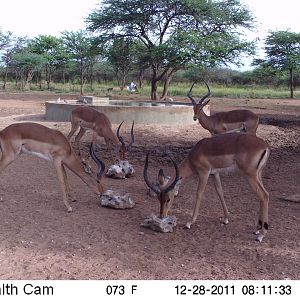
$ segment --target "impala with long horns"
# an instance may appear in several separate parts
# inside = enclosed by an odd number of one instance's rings
[[[200,140],[192,149],[188,155],[181,163],[179,167],[174,163],[176,173],[174,181],[170,186],[166,186],[163,173],[160,169],[159,175],[160,189],[156,188],[149,180],[147,175],[148,163],[148,157],[147,155],[144,170],[144,178],[146,183],[157,195],[160,202],[160,213],[161,217],[166,217],[174,199],[175,186],[180,178],[183,183],[193,174],[198,175],[198,183],[195,206],[191,219],[185,226],[189,229],[193,223],[195,223],[199,210],[202,197],[210,174],[213,174],[215,188],[220,199],[224,213],[224,224],[228,223],[229,213],[225,202],[219,172],[237,167],[245,176],[254,192],[256,193],[260,202],[257,226],[255,232],[257,241],[261,241],[266,234],[268,229],[268,211],[269,195],[262,182],[262,172],[267,162],[271,150],[265,141],[249,133],[229,133],[225,135],[218,135]]]
[[[226,112],[220,112],[216,113],[211,116],[206,115],[203,109],[209,103],[210,99],[206,100],[211,94],[208,84],[204,81],[205,84],[208,90],[207,94],[200,99],[198,103],[195,100],[192,95],[192,90],[194,86],[195,82],[192,85],[187,95],[191,101],[193,105],[194,114],[193,118],[195,122],[198,120],[202,127],[206,129],[213,135],[224,133],[233,132],[247,132],[252,134],[256,134],[259,122],[258,116],[252,112],[248,110],[234,110]]]
[[[116,157],[121,160],[125,160],[126,153],[130,148],[134,142],[134,135],[133,131],[134,127],[134,120],[131,128],[131,139],[130,143],[126,146],[123,138],[119,132],[122,125],[124,121],[120,124],[117,130],[117,136],[113,131],[111,122],[105,114],[98,111],[90,107],[85,106],[81,106],[72,110],[71,119],[71,129],[67,137],[69,141],[73,135],[77,130],[80,126],[80,130],[75,139],[75,147],[79,148],[79,142],[87,130],[90,129],[93,131],[93,141],[95,141],[97,137],[103,137],[110,153],[111,159],[114,164],[115,160],[113,153],[113,148]]]
[[[40,124],[27,122],[29,123],[18,123],[10,125],[1,131],[0,132],[0,145],[2,153],[0,164],[0,172],[4,171],[3,170],[23,153],[27,154],[31,154],[47,160],[52,161],[55,167],[62,191],[63,197],[63,201],[68,211],[71,212],[72,208],[67,200],[71,199],[73,201],[71,196],[65,168],[66,167],[79,177],[97,196],[101,196],[103,189],[100,181],[105,168],[104,164],[95,154],[93,146],[90,147],[91,155],[98,166],[98,170],[96,178],[85,173],[83,166],[73,151],[70,144],[64,135],[60,131],[51,129]]]

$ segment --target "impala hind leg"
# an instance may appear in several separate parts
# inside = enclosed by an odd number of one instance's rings
[[[208,172],[204,174],[199,174],[199,179],[197,191],[197,195],[193,213],[190,223],[188,221],[185,227],[189,229],[190,229],[192,224],[194,224],[197,218],[201,202],[204,191],[208,180],[209,174]]]
[[[260,242],[262,241],[264,237],[267,233],[269,227],[268,220],[268,211],[269,195],[267,191],[263,185],[261,178],[261,174],[257,173],[255,177],[251,176],[247,176],[248,181],[250,185],[259,198],[260,204],[258,221],[255,234],[256,234],[256,240]]]
[[[120,158],[121,161],[122,159],[121,157],[118,158],[119,147],[118,146],[114,147],[114,145],[112,141],[108,138],[104,138],[105,140],[106,145],[109,152],[111,158],[112,164],[115,164],[118,160]],[[115,155],[113,154],[114,152],[115,154]]]
[[[70,142],[71,137],[72,137],[79,127],[79,123],[75,122],[73,123],[72,121],[71,129],[68,135],[67,134],[67,138]]]
[[[229,212],[227,206],[225,202],[223,190],[219,173],[214,173],[216,174],[213,174],[214,181],[214,185],[217,193],[221,202],[224,214],[224,219],[223,224],[227,225],[229,222]]]
[[[79,157],[80,157],[81,162],[83,165],[86,173],[90,174],[92,173],[92,169],[89,162],[89,158],[87,163],[86,160],[83,156],[80,150],[80,145],[79,143],[84,134],[85,134],[86,131],[87,130],[81,127],[79,132],[75,138],[74,148],[75,148],[77,152]]]

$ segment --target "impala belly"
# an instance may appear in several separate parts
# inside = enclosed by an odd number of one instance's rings
[[[234,159],[234,155],[230,154],[226,155],[220,156],[210,156],[208,159],[208,161],[210,165],[210,174],[213,174],[223,172],[229,172],[235,170],[237,167],[236,163]]]
[[[21,148],[21,152],[26,154],[30,154],[41,158],[52,162],[53,158],[49,151],[49,145],[45,143],[37,143],[33,141],[27,141],[27,142],[22,144]]]
[[[94,123],[87,122],[83,120],[80,120],[80,127],[84,128],[82,129],[90,130],[94,129],[95,126]]]

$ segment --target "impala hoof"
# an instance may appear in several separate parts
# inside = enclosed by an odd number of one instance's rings
[[[72,207],[69,207],[68,209],[68,213],[71,213],[73,211]]]
[[[255,240],[261,243],[263,239],[263,235],[259,234],[257,235]]]
[[[185,226],[184,228],[186,229],[190,229],[192,224],[191,222],[188,222]]]
[[[227,225],[229,222],[228,218],[225,218],[223,222],[224,225]]]

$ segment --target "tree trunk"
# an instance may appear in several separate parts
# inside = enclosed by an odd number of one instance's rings
[[[144,71],[142,68],[139,72],[138,79],[138,86],[140,90],[143,86],[144,72]]]
[[[155,101],[158,100],[159,96],[158,98],[158,93],[157,89],[158,81],[157,82],[156,78],[152,78],[151,85],[151,100]]]
[[[2,88],[4,90],[6,90],[6,86],[8,73],[8,68],[6,67],[5,69],[4,80]]]
[[[45,70],[46,74],[45,75],[47,84],[47,88],[49,91],[50,87],[50,75],[49,64],[46,64]]]
[[[156,65],[152,65],[152,70],[153,70],[151,82],[151,100],[156,101],[158,98],[158,93],[157,89],[158,85],[157,72],[158,69]]]
[[[83,59],[81,59],[80,62],[80,94],[82,97],[83,93],[83,88],[84,80],[83,76],[84,78],[83,73]]]
[[[290,98],[293,99],[294,97],[294,82],[293,73],[293,69],[291,68],[289,69],[290,77]]]
[[[162,95],[160,99],[161,100],[166,100],[166,99],[168,95],[168,91],[169,85],[172,79],[175,72],[175,71],[173,68],[170,73],[166,74],[165,79],[164,77],[163,91]]]

